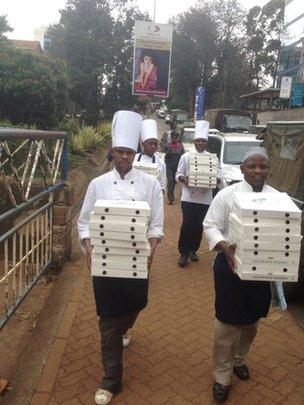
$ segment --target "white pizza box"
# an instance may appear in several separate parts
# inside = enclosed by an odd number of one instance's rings
[[[215,175],[211,175],[201,174],[199,175],[195,174],[191,174],[190,172],[189,179],[199,181],[206,182],[213,181],[217,181],[217,176]]]
[[[132,270],[134,271],[126,270],[105,269],[101,269],[98,265],[96,267],[92,265],[91,271],[91,275],[95,277],[100,277],[119,278],[140,279],[147,279],[148,277],[148,271],[142,271]]]
[[[145,163],[136,161],[134,162],[133,163],[133,167],[134,167],[139,170],[151,175],[157,177],[159,173],[159,167],[157,163]]]
[[[237,245],[236,254],[239,256],[243,263],[246,263],[254,261],[281,262],[283,261],[297,263],[299,262],[300,254],[300,250],[296,251],[274,251],[255,249],[251,250],[247,250],[241,249],[239,245]]]
[[[110,254],[117,255],[130,256],[128,255],[135,256],[143,256],[148,257],[150,254],[150,245],[147,241],[146,247],[145,249],[141,249],[132,247],[133,248],[127,248],[107,246],[101,245],[102,246],[96,245],[94,247],[94,253],[103,254]]]
[[[148,256],[130,255],[124,255],[108,253],[100,253],[93,249],[93,253],[92,257],[97,260],[100,260],[107,263],[110,262],[122,262],[130,264],[135,264],[139,263],[142,264],[147,264],[148,258]]]
[[[107,222],[90,220],[89,225],[90,232],[92,230],[99,230],[121,232],[138,233],[146,235],[147,230],[147,226],[144,224],[133,224],[117,223],[115,222],[111,223]]]
[[[205,154],[203,155],[194,153],[190,153],[189,158],[189,162],[192,163],[192,162],[204,164],[213,163],[217,164],[218,160],[217,155],[215,154]]]
[[[92,257],[92,265],[97,266],[98,266],[103,269],[114,269],[136,271],[146,271],[148,262],[147,257],[146,259],[146,263],[135,263],[127,262],[124,260],[108,260],[98,259],[94,257],[94,254]]]
[[[208,166],[190,165],[189,168],[189,173],[193,173],[198,174],[202,173],[203,174],[216,174],[217,172],[217,166],[211,166],[213,167]]]
[[[254,242],[262,243],[262,242],[274,244],[283,243],[300,244],[301,242],[302,236],[298,234],[287,234],[289,235],[281,234],[274,234],[268,233],[260,234],[256,233],[246,234],[241,233],[237,227],[234,227],[230,222],[229,233],[229,239],[231,242],[236,241],[241,239],[242,241],[247,243]]]
[[[298,278],[298,267],[286,264],[277,264],[279,263],[271,264],[266,264],[262,262],[257,264],[255,263],[248,264],[244,264],[236,254],[235,259],[237,264],[236,271],[237,275],[243,280],[269,281],[280,281],[297,282]]]
[[[275,243],[273,242],[262,242],[254,240],[243,240],[238,234],[237,236],[233,235],[231,238],[230,242],[232,243],[236,243],[239,247],[240,249],[249,250],[260,249],[258,250],[273,251],[298,251],[302,248],[300,243],[291,243],[284,241],[285,242],[281,241]]]
[[[113,239],[119,241],[131,241],[142,242],[146,242],[146,234],[144,233],[137,233],[119,232],[100,230],[101,231],[95,230],[89,230],[90,238],[110,239]]]
[[[272,192],[274,193],[260,193],[248,192],[244,193],[238,192],[235,195],[232,210],[241,218],[250,216],[272,218],[282,218],[297,219],[301,220],[301,211],[286,193]]]
[[[99,199],[101,200],[97,200],[94,206],[92,214],[96,214],[98,215],[102,214],[119,215],[133,217],[135,218],[140,217],[150,217],[150,207],[146,201],[141,201],[119,200],[103,200]]]
[[[230,212],[229,219],[230,223],[230,227],[236,227],[237,230],[245,235],[246,234],[257,234],[257,235],[265,233],[270,234],[281,234],[283,235],[296,234],[300,235],[301,229],[299,223],[286,225],[280,221],[276,224],[268,224],[266,220],[262,223],[254,224],[243,224],[238,217],[234,214]]]
[[[269,218],[263,217],[255,217],[257,218],[251,217],[239,217],[235,214],[238,218],[240,223],[244,226],[248,226],[252,225],[259,226],[259,225],[264,226],[269,226],[296,227],[301,230],[301,221],[298,219]]]
[[[90,242],[92,246],[96,246],[110,247],[114,248],[115,247],[125,249],[135,249],[133,248],[142,249],[146,249],[147,244],[147,240],[141,241],[127,241],[112,239],[106,239],[98,237],[97,238],[91,237]]]
[[[149,218],[144,216],[138,216],[134,217],[125,215],[109,215],[105,214],[99,215],[95,214],[91,214],[90,219],[94,221],[99,221],[102,223],[116,223],[120,224],[120,223],[132,225],[130,224],[136,224],[147,225],[149,221]]]
[[[203,188],[212,189],[216,188],[217,184],[216,182],[204,182],[190,181],[189,179],[189,186],[192,187]]]

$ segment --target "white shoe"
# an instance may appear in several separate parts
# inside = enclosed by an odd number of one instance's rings
[[[125,348],[130,344],[131,340],[131,330],[129,329],[123,336],[123,347]]]
[[[110,392],[99,387],[95,395],[95,404],[100,405],[104,405],[110,403],[111,399],[112,401],[113,393]]]

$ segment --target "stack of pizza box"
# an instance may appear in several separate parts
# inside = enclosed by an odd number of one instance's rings
[[[92,260],[92,276],[146,279],[148,276],[148,258],[150,254],[150,245],[147,239],[147,229],[150,213],[150,208],[147,202],[143,201],[127,201],[105,200],[97,200],[91,213],[89,226],[91,243],[93,247]]]
[[[235,196],[232,207],[232,212],[229,217],[229,229],[230,241],[236,244],[235,256],[237,267],[236,271],[241,279],[246,280],[283,281],[296,282],[298,279],[298,271],[300,255],[301,241],[301,211],[286,193],[272,192],[274,193],[256,193],[252,192],[244,193],[235,193]]]
[[[212,188],[216,188],[217,184],[217,168],[218,160],[216,154],[206,154],[202,155],[191,153],[189,157],[189,186],[193,187]]]
[[[138,161],[134,161],[133,163],[133,167],[146,173],[155,177],[158,177],[159,173],[159,167],[157,163],[153,163]]]

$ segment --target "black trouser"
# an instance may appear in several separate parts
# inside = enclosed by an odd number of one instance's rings
[[[167,196],[169,201],[173,201],[175,199],[174,195],[174,191],[176,183],[175,176],[177,169],[177,167],[175,166],[166,166],[167,185]]]
[[[209,205],[195,203],[182,201],[181,205],[183,216],[183,222],[181,226],[179,239],[178,246],[180,254],[184,254],[188,255],[191,251],[196,252],[199,248],[201,241],[202,237],[203,225],[203,221],[208,210]]]
[[[122,317],[116,318],[100,318],[99,325],[101,336],[101,347],[102,361],[104,372],[104,376],[100,387],[113,393],[117,393],[121,390],[123,369],[122,361],[123,351],[123,336],[134,324],[140,311],[136,311]]]

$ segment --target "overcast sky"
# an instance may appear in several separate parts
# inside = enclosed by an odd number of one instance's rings
[[[10,25],[15,30],[7,37],[18,39],[34,39],[33,34],[33,29],[37,27],[48,25],[59,21],[59,9],[63,8],[67,0],[0,0],[0,15],[6,15]],[[186,10],[191,6],[195,4],[196,0],[156,0],[156,22],[162,23],[166,23],[170,17]],[[136,0],[141,11],[148,11],[151,16],[153,16],[154,0]],[[268,0],[239,0],[247,9],[255,5],[264,5]]]

